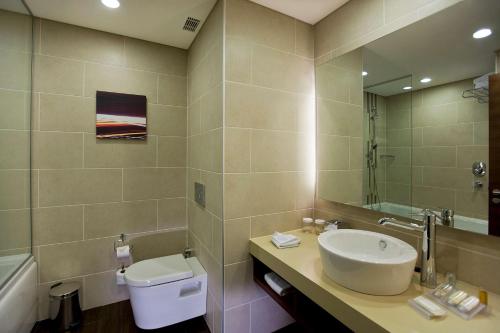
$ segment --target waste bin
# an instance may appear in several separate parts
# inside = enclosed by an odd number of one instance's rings
[[[67,331],[81,324],[82,314],[79,301],[79,294],[80,284],[76,282],[71,282],[69,283],[58,283],[52,286],[51,287],[49,292],[50,304],[50,317],[52,322],[51,325],[53,330],[58,332]]]

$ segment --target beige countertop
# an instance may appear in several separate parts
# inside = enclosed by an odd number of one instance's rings
[[[425,333],[435,332],[444,333],[477,333],[500,332],[500,296],[489,292],[489,314],[480,314],[468,321],[462,319],[451,312],[443,319],[426,320],[408,305],[408,300],[422,294],[427,290],[418,284],[418,273],[414,277],[414,282],[406,292],[400,295],[392,296],[372,296],[352,291],[337,284],[323,273],[317,241],[317,236],[297,230],[288,233],[298,235],[303,240],[299,247],[284,249],[277,249],[270,241],[271,235],[250,239],[250,253],[335,317],[356,332],[392,332]],[[477,287],[459,281],[458,286],[474,296],[479,292]]]

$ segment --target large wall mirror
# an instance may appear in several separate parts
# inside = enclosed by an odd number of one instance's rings
[[[362,207],[408,218],[421,219],[416,214],[424,208],[433,209],[449,226],[473,232],[500,236],[500,176],[500,151],[500,118],[500,53],[500,0],[465,0],[436,14],[316,67],[318,127],[318,196],[323,199]]]

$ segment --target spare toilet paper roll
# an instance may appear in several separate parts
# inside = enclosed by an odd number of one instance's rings
[[[129,245],[125,245],[116,248],[116,255],[118,259],[126,258],[130,257],[130,249]]]
[[[126,284],[125,277],[125,270],[123,270],[121,268],[116,271],[116,281],[117,285],[124,285]]]

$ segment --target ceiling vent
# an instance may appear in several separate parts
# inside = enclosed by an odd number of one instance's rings
[[[190,17],[188,17],[185,22],[183,29],[184,30],[190,31],[192,32],[196,31],[197,27],[199,26],[200,20]]]

